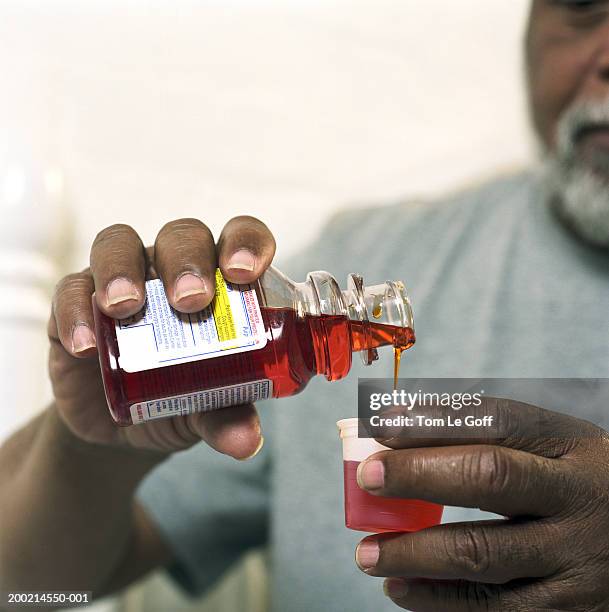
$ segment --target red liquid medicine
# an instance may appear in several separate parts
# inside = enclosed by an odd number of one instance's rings
[[[357,468],[362,461],[371,455],[382,450],[390,450],[369,438],[358,438],[358,418],[341,420],[338,424],[343,445],[344,495],[345,523],[348,528],[355,530],[375,533],[390,532],[411,532],[437,525],[441,522],[444,506],[425,501],[384,497],[372,494],[360,488],[357,482]]]
[[[156,419],[221,408],[271,398],[290,396],[302,391],[313,376],[322,374],[331,382],[347,376],[352,365],[352,352],[359,352],[368,366],[377,358],[376,348],[390,344],[402,351],[415,343],[410,304],[402,283],[390,281],[373,287],[364,287],[361,277],[350,275],[348,291],[341,291],[335,279],[326,272],[311,272],[304,283],[295,283],[271,266],[255,285],[234,286],[224,281],[218,270],[216,276],[216,297],[213,304],[197,315],[182,315],[172,310],[166,299],[160,280],[146,282],[146,305],[142,313],[126,321],[116,321],[102,314],[93,299],[95,326],[102,375],[109,408],[115,423],[126,426]]]
[[[439,524],[442,518],[443,506],[420,500],[413,500],[375,496],[363,490],[358,486],[356,476],[359,461],[344,461],[345,523],[348,528],[361,531],[377,533],[386,532],[409,532],[416,531]]]

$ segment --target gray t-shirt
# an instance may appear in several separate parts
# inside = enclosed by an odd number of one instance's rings
[[[609,254],[586,247],[561,226],[546,207],[544,193],[534,172],[503,178],[435,204],[403,204],[342,213],[335,217],[305,254],[279,267],[300,282],[309,270],[327,269],[343,284],[349,272],[360,272],[369,285],[393,278],[406,281],[415,313],[417,344],[403,359],[402,375],[408,377],[609,377],[609,318],[605,310],[609,300]],[[382,595],[381,580],[365,576],[354,564],[354,548],[363,535],[344,528],[341,449],[335,424],[338,419],[357,415],[357,376],[388,377],[392,371],[391,349],[385,349],[376,365],[365,369],[355,355],[353,371],[347,379],[334,383],[315,378],[300,396],[259,404],[267,444],[259,456],[245,465],[220,455],[201,444],[170,459],[147,478],[137,493],[174,550],[177,560],[170,573],[189,593],[200,594],[248,548],[264,545],[270,547],[272,609],[283,612],[395,611],[397,607]],[[608,428],[609,420],[604,412],[576,405],[572,412]],[[480,511],[451,508],[445,511],[446,522],[482,517]]]

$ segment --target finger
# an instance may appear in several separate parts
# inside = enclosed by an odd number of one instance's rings
[[[417,448],[434,446],[451,446],[467,444],[492,444],[525,451],[546,457],[553,458],[563,456],[571,451],[579,440],[597,435],[598,428],[587,422],[567,415],[550,411],[531,404],[503,398],[483,397],[479,406],[471,406],[457,411],[445,406],[415,406],[411,414],[422,414],[435,419],[432,425],[413,428],[403,427],[398,430],[393,429],[390,436],[378,438],[379,442],[391,448]],[[466,415],[476,419],[490,418],[490,426],[476,427],[467,424],[465,420]],[[448,426],[447,413],[452,416],[452,422]],[[438,425],[438,419],[444,420],[444,425]],[[391,408],[391,415],[395,417],[395,409]],[[460,418],[460,423],[455,424],[455,417]],[[399,412],[405,412],[400,406]]]
[[[220,268],[224,277],[230,282],[243,284],[253,282],[268,268],[274,256],[276,247],[274,238],[268,227],[258,219],[248,216],[238,216],[229,221],[224,228],[219,239],[217,248]]]
[[[375,495],[426,500],[445,505],[476,508],[508,516],[552,516],[564,509],[576,493],[573,489],[577,480],[573,475],[573,467],[566,463],[499,446],[471,446],[396,450],[377,453],[358,465],[357,480],[360,487]]]
[[[190,427],[198,436],[213,448],[220,452],[241,460],[251,459],[261,450],[264,440],[262,436],[260,422],[257,411],[252,404],[240,406],[234,406],[227,410],[223,409],[206,413],[198,413],[191,416]]]
[[[213,236],[207,226],[197,219],[185,218],[167,223],[160,231],[156,239],[154,253],[156,270],[163,281],[168,299],[172,306],[181,312],[192,313],[200,311],[212,301],[215,290],[215,272],[217,265],[215,244]]]
[[[145,294],[145,257],[143,245],[137,233],[128,225],[118,224],[106,228],[97,235],[93,243],[90,256],[90,265],[94,280],[97,304],[104,313],[114,318],[125,318],[138,312],[143,307]]]
[[[519,593],[517,588],[509,586],[500,586],[460,581],[448,581],[410,580],[391,578],[385,581],[384,586],[385,594],[392,599],[395,604],[402,608],[415,612],[494,612],[544,610],[551,609],[543,606],[534,607],[531,598]]]
[[[499,520],[446,524],[412,533],[370,536],[361,541],[356,550],[356,561],[361,570],[372,576],[411,577],[445,580],[455,580],[460,579],[477,582],[503,584],[519,578],[547,577],[558,570],[558,562],[552,548],[554,539],[542,530],[538,524]]]
[[[52,305],[52,311],[48,327],[48,334],[51,342],[59,342],[68,353],[75,357],[88,357],[96,353],[96,342],[94,332],[94,322],[92,310],[91,299],[94,288],[92,276],[88,271],[65,276],[58,284],[55,289]]]

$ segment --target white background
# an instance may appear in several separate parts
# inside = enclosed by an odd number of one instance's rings
[[[521,40],[527,1],[491,2],[484,0],[392,0],[175,1],[5,1],[0,3],[0,133],[13,133],[2,145],[18,140],[42,159],[63,169],[77,238],[76,263],[85,262],[90,240],[101,227],[118,221],[131,223],[151,242],[161,223],[178,216],[198,216],[218,230],[226,219],[237,213],[256,214],[265,220],[277,234],[281,255],[303,245],[329,214],[338,207],[384,202],[395,198],[439,193],[502,167],[525,163],[531,149],[521,82]]]

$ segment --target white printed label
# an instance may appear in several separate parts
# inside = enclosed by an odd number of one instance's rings
[[[138,424],[153,419],[192,414],[196,412],[201,412],[263,400],[271,397],[273,387],[272,382],[269,378],[245,383],[212,389],[190,394],[174,396],[130,405],[130,410],[133,424]]]
[[[216,294],[212,303],[203,311],[193,314],[182,314],[174,310],[167,300],[161,279],[146,281],[146,305],[142,312],[128,319],[116,321],[115,327],[119,351],[119,367],[130,373],[264,348],[267,338],[256,294],[251,285],[234,285],[224,280],[219,270],[216,270]]]

